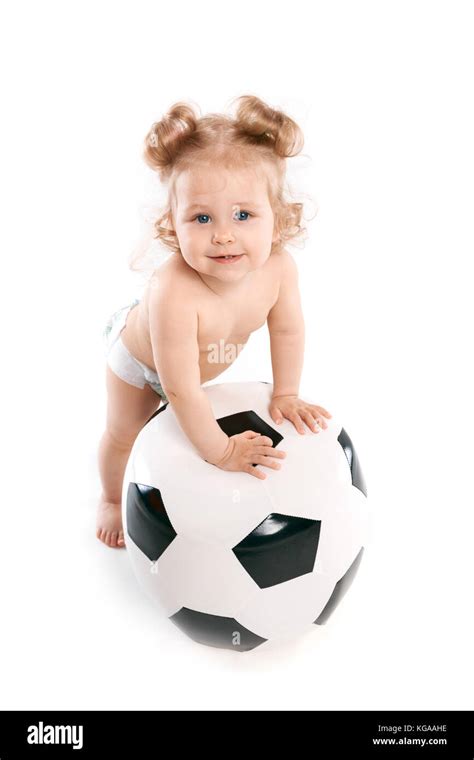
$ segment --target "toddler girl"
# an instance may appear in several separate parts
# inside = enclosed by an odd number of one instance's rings
[[[284,197],[286,158],[297,154],[302,148],[302,131],[283,111],[275,110],[253,95],[238,97],[235,117],[212,113],[200,118],[189,104],[178,101],[159,122],[153,124],[145,140],[144,160],[157,172],[168,193],[167,207],[155,223],[156,235],[174,254],[152,273],[142,297],[113,315],[106,328],[108,351],[106,371],[107,401],[106,428],[99,446],[99,465],[102,487],[97,519],[97,537],[112,548],[124,545],[121,517],[121,495],[125,466],[136,435],[164,400],[170,403],[183,430],[199,454],[211,464],[228,471],[241,471],[263,480],[267,474],[253,464],[279,470],[286,452],[273,448],[271,439],[249,430],[229,438],[217,424],[202,384],[218,376],[232,363],[252,333],[266,323],[269,329],[274,389],[268,411],[276,425],[288,418],[300,434],[328,427],[323,417],[332,417],[324,408],[307,403],[298,396],[304,349],[304,328],[294,260],[285,249],[285,243],[301,234],[302,203],[288,203]]]

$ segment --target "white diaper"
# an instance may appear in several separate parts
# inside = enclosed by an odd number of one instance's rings
[[[129,312],[140,302],[137,298],[133,303],[116,311],[109,319],[103,333],[107,363],[115,374],[126,382],[142,390],[147,383],[166,402],[168,401],[156,372],[135,358],[128,350],[120,337],[120,333],[124,329]]]

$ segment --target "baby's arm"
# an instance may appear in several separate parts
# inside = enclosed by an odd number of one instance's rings
[[[300,379],[303,365],[305,328],[298,286],[298,274],[297,267],[292,257],[287,251],[282,252],[279,294],[276,302],[268,314],[267,323],[270,336],[271,355],[273,376],[273,397],[279,396],[298,395]]]
[[[264,479],[266,474],[253,465],[260,464],[278,470],[281,465],[275,460],[284,458],[286,452],[274,449],[272,439],[249,430],[229,437],[222,431],[215,419],[210,402],[200,384],[198,329],[198,314],[194,291],[187,283],[170,282],[167,278],[164,283],[158,284],[151,290],[149,305],[150,333],[154,360],[161,384],[172,406],[181,428],[204,459],[224,470],[245,472],[259,479]]]
[[[296,265],[289,252],[284,252],[281,264],[281,278],[278,298],[268,315],[267,321],[270,337],[274,386],[272,398],[269,408],[270,416],[279,425],[284,417],[291,421],[299,433],[305,434],[305,423],[312,432],[319,432],[318,423],[323,429],[328,427],[323,417],[331,418],[331,414],[322,407],[306,402],[298,397],[304,352],[304,322],[298,286],[298,274]]]
[[[198,315],[197,306],[190,287],[187,283],[172,282],[166,281],[162,283],[155,283],[150,293],[149,310],[150,334],[154,360],[161,384],[167,396],[182,429],[203,458],[212,464],[222,459],[228,445],[229,439],[216,422],[210,403],[200,384],[199,348],[198,339]]]

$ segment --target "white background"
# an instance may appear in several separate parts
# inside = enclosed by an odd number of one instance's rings
[[[474,163],[472,8],[469,2],[314,2],[135,2],[2,3],[0,53],[3,74],[1,131],[2,487],[0,545],[0,707],[4,709],[473,709],[473,659],[472,562],[474,535],[472,479],[472,286]],[[95,454],[104,423],[105,395],[102,330],[109,315],[141,293],[142,283],[126,266],[137,240],[150,186],[140,154],[146,131],[177,100],[190,99],[205,112],[225,110],[231,98],[249,92],[288,112],[305,130],[307,168],[292,173],[320,207],[303,250],[296,251],[308,333],[301,395],[338,413],[355,444],[363,467],[375,520],[371,545],[349,594],[326,627],[281,648],[239,655],[196,645],[155,612],[133,578],[126,551],[108,549],[94,537],[95,508],[100,490]],[[266,328],[254,335],[239,360],[221,379],[272,379]]]

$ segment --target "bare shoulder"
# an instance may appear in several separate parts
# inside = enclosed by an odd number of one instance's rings
[[[178,255],[174,255],[167,260],[151,277],[149,283],[149,292],[150,306],[158,301],[170,301],[176,303],[183,302],[183,298],[192,301],[193,292],[196,295],[201,282],[196,272],[183,261]]]
[[[281,274],[292,272],[298,269],[294,258],[286,249],[282,249],[278,254],[277,252],[279,270]]]
[[[285,248],[269,257],[273,260],[273,272],[272,276],[277,280],[279,291],[287,284],[294,283],[298,277],[298,270],[297,265],[293,257]]]

